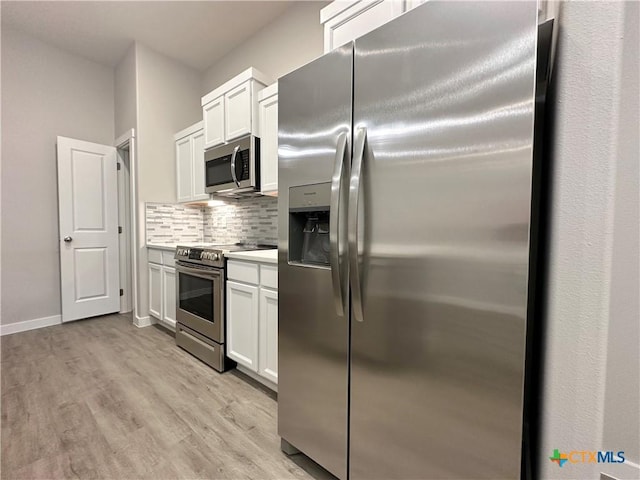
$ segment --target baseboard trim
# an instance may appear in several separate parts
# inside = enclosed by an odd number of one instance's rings
[[[278,385],[256,373],[256,372],[250,370],[242,365],[238,364],[236,367],[238,371],[239,371],[256,381],[267,387],[273,391],[277,393],[278,391]]]
[[[139,328],[143,328],[154,324],[156,320],[151,317],[152,316],[140,317],[136,315],[135,315],[133,320],[133,324],[137,327]]]
[[[177,331],[176,330],[176,322],[177,321],[168,319],[166,320],[159,319],[158,318],[157,323],[158,324],[173,332]]]
[[[0,336],[8,335],[51,326],[61,324],[62,322],[61,315],[53,315],[55,316],[44,317],[18,322],[0,325]]]

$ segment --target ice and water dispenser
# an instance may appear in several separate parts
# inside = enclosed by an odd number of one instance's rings
[[[289,263],[296,264],[329,267],[330,244],[329,237],[329,225],[331,182],[317,184],[291,187],[289,193]]]

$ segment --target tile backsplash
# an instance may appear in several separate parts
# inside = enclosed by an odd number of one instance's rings
[[[239,242],[277,244],[277,198],[262,196],[227,202],[223,205],[204,208],[204,241],[208,243],[221,243],[226,244]]]
[[[204,235],[203,208],[198,206],[191,206],[175,204],[146,203],[146,235],[147,243],[164,243],[195,242],[202,241]]]
[[[219,243],[223,244],[240,242],[277,244],[277,198],[264,196],[235,200],[225,200],[223,205],[208,207],[153,203],[146,203],[146,243],[169,243],[192,242]]]

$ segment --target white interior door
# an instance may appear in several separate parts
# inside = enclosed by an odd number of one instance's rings
[[[57,141],[61,281],[62,322],[95,316],[120,311],[119,285],[117,160],[116,149],[112,147],[58,136]]]

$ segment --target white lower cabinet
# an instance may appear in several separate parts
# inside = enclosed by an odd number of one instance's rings
[[[176,272],[174,268],[163,266],[162,271],[162,289],[163,297],[162,320],[175,326],[176,320]]]
[[[157,318],[161,318],[162,306],[162,266],[156,264],[150,263],[148,264],[149,288],[149,314]]]
[[[228,277],[226,284],[227,317],[226,334],[227,355],[238,363],[239,369],[271,388],[277,390],[278,372],[278,310],[277,269],[275,265],[244,261],[229,260],[227,269]]]
[[[176,321],[176,272],[174,267],[173,252],[162,251],[155,249],[149,249],[148,277],[149,281],[149,314],[159,320],[166,326],[175,329]]]
[[[278,380],[278,293],[276,290],[260,287],[259,306],[260,306],[259,319],[259,370],[259,374],[277,384]]]
[[[226,286],[227,292],[227,354],[230,358],[253,371],[258,372],[258,307],[259,303],[258,292],[258,287],[227,280]]]

